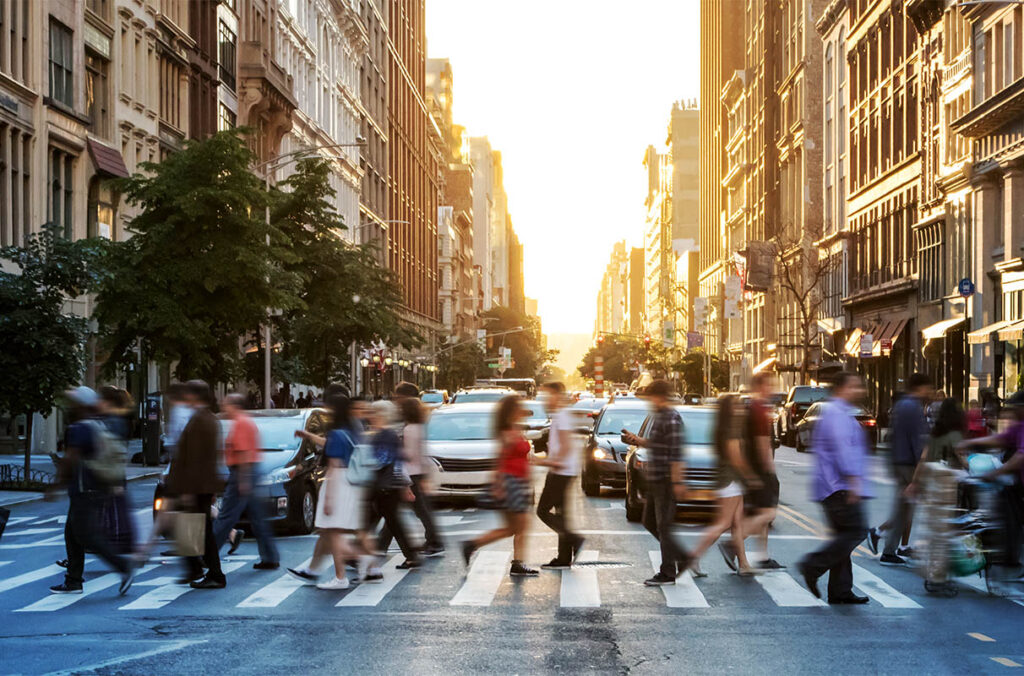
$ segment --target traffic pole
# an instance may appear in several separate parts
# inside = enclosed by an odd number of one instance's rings
[[[599,355],[595,355],[594,362],[595,394],[599,397],[603,396],[604,388],[603,361],[603,356]]]

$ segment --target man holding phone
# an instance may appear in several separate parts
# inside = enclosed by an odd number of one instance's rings
[[[659,572],[644,582],[648,586],[673,585],[680,574],[689,568],[691,558],[688,552],[675,541],[672,534],[677,500],[685,499],[686,489],[684,478],[685,466],[682,455],[684,429],[681,417],[671,404],[672,386],[668,381],[659,379],[654,381],[645,389],[645,395],[654,407],[654,420],[646,439],[622,429],[621,438],[625,443],[648,448],[645,477],[646,481],[646,500],[643,513],[643,524],[660,543],[661,563]]]

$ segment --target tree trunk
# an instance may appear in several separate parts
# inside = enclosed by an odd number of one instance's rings
[[[26,441],[24,451],[24,478],[27,483],[29,478],[31,469],[31,461],[32,439],[34,411],[26,412]]]

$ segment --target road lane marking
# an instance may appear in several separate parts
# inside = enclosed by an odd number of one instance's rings
[[[967,635],[977,640],[984,642],[995,642],[995,639],[983,634],[976,632],[968,632]]]
[[[4,580],[0,580],[0,593],[34,582],[41,579],[65,572],[65,568],[53,564],[48,566]]]
[[[62,532],[64,528],[31,528],[24,530],[6,531],[5,534],[8,537],[35,535],[45,534],[58,532]]]
[[[986,582],[980,575],[972,575],[956,578],[957,581],[982,593],[987,595],[989,592]]]
[[[404,556],[400,554],[389,559],[382,568],[383,580],[378,583],[361,583],[337,603],[335,607],[362,607],[377,606],[384,597],[408,574],[409,570],[399,570],[395,567],[404,561]]]
[[[58,545],[63,546],[65,545],[65,539],[63,534],[49,538],[29,543],[17,544],[8,544],[0,545],[0,549],[4,550],[15,549],[25,549],[40,546]]]
[[[853,583],[863,592],[886,608],[908,608],[921,609],[920,605],[891,586],[869,571],[857,565],[853,565]]]
[[[0,567],[1,567],[8,564],[13,563],[13,561],[0,561]]]
[[[1004,666],[1011,667],[1021,667],[1022,665],[1008,658],[1002,657],[991,657],[990,659],[995,662]]]
[[[105,574],[98,578],[83,583],[83,592],[79,594],[56,594],[45,597],[30,605],[16,610],[15,612],[50,612],[67,607],[91,595],[120,584],[122,577],[121,573],[114,572]],[[142,575],[156,567],[156,564],[150,564],[137,571],[136,575]]]
[[[463,585],[451,600],[449,605],[458,606],[489,606],[492,602],[495,595],[507,572],[512,553],[508,551],[494,550],[483,550],[478,553],[466,575]]]
[[[676,584],[661,586],[660,588],[665,598],[668,607],[681,608],[706,608],[710,607],[704,596],[695,583],[691,573],[688,569],[680,576],[676,578]],[[649,556],[654,572],[659,572],[661,561],[660,550],[649,551]]]
[[[454,525],[462,521],[463,517],[459,516],[443,515],[435,515],[435,520],[438,526],[445,527]]]
[[[192,586],[179,584],[173,582],[156,588],[146,593],[129,603],[119,608],[119,610],[152,610],[161,608],[188,592],[192,591]],[[222,564],[222,571],[225,575],[238,569],[247,563],[243,560],[236,560]]]
[[[561,607],[601,607],[601,602],[597,574],[597,570],[592,568],[569,568],[561,571],[561,579],[560,602]],[[598,562],[599,552],[594,550],[584,550],[577,558],[578,563]]]
[[[185,640],[174,641],[169,644],[135,654],[118,656],[102,662],[86,666],[77,666],[70,670],[51,672],[46,676],[70,676],[77,674],[97,671],[121,664],[179,650],[195,645],[205,643],[205,639]]]
[[[827,530],[824,525],[794,509],[780,504],[777,514],[781,515],[805,529],[820,536]],[[855,550],[854,556],[861,555],[868,557],[873,556],[869,550],[862,545],[858,545]]]
[[[781,572],[766,572],[766,573],[753,577],[765,590],[776,604],[781,607],[826,607],[826,603],[820,599],[816,598],[807,590],[798,584],[794,578],[787,573]]]
[[[8,520],[6,525],[9,527],[19,523],[30,522],[40,517],[30,516],[23,516],[21,517],[10,517]]]
[[[159,587],[161,586],[175,583],[181,576],[162,576],[159,577],[133,583],[133,589],[137,587]]]
[[[56,523],[60,525],[66,524],[67,518],[67,514],[61,515],[44,519],[40,521],[34,525],[41,525],[49,523]],[[27,517],[30,519],[32,517]]]
[[[240,608],[265,608],[276,607],[286,599],[298,589],[307,584],[286,573],[276,580],[256,591],[236,606]],[[310,565],[312,558],[308,558],[300,564],[299,568],[304,568]]]

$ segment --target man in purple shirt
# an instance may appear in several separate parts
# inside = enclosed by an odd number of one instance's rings
[[[822,548],[807,555],[798,566],[808,588],[816,597],[821,598],[816,581],[828,571],[828,600],[829,604],[861,604],[869,602],[867,597],[854,594],[851,553],[868,534],[861,499],[872,497],[866,480],[868,448],[866,436],[855,416],[856,406],[863,400],[866,390],[859,374],[844,371],[837,375],[833,383],[832,398],[824,404],[821,415],[812,432],[811,448],[814,453],[815,463],[811,486],[813,499],[822,503],[826,518],[833,532],[833,538]]]

